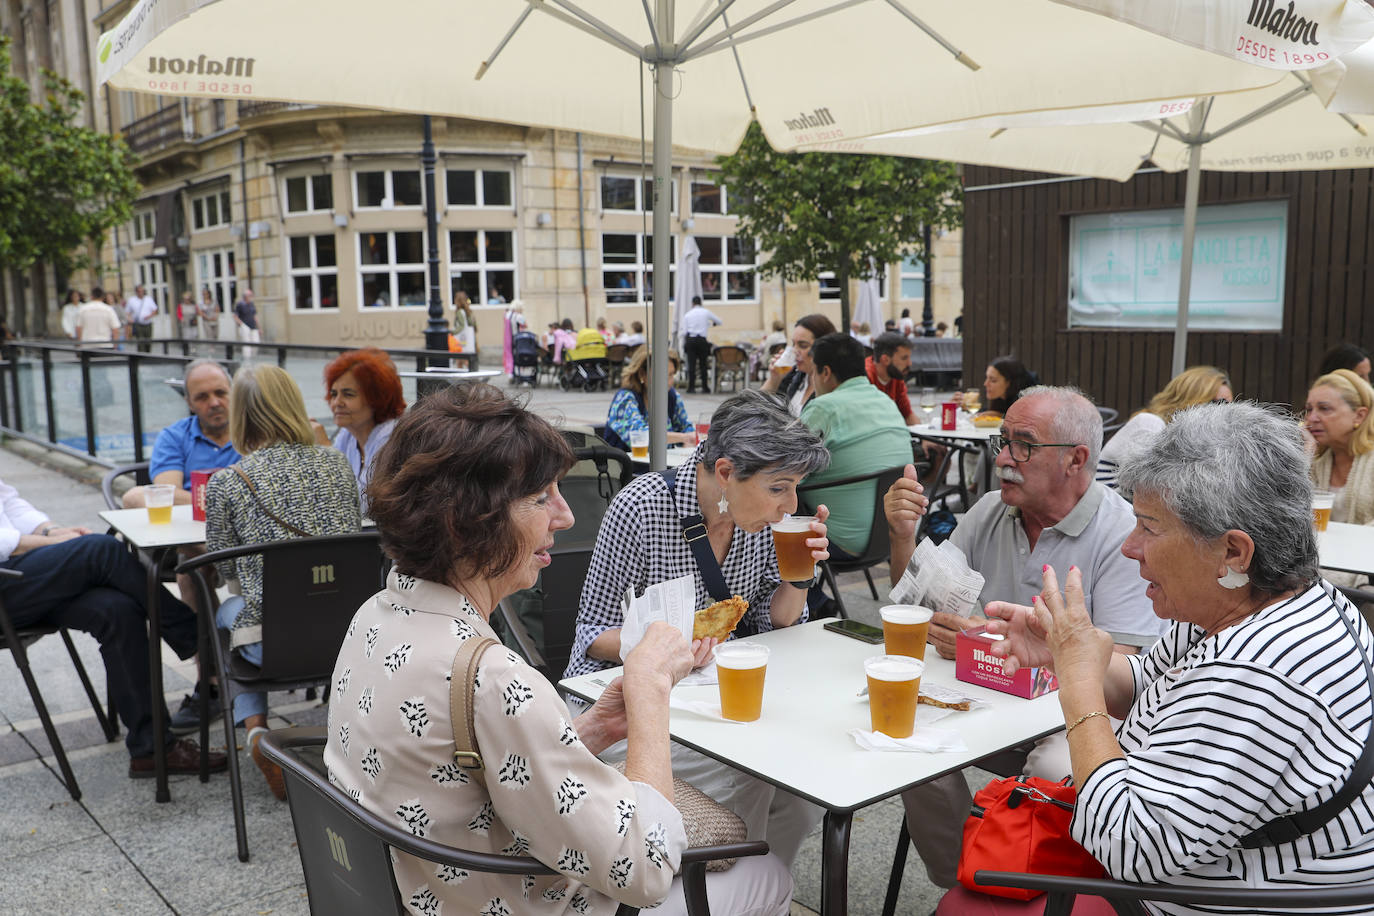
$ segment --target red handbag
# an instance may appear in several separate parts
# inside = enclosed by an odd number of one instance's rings
[[[1069,835],[1077,790],[1067,781],[1057,783],[1035,777],[1020,776],[995,780],[975,794],[973,811],[964,824],[962,850],[957,879],[968,890],[1025,901],[1040,895],[1043,891],[1019,888],[981,886],[973,880],[979,869],[1090,878],[1106,878],[1105,868]]]

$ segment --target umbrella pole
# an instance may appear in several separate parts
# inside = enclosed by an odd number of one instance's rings
[[[653,154],[654,195],[653,214],[653,273],[654,283],[651,328],[651,355],[649,424],[651,467],[666,468],[666,436],[668,425],[668,357],[670,277],[669,262],[672,241],[670,221],[671,199],[673,66],[670,58],[674,50],[673,0],[655,0],[655,27],[662,44],[662,55],[654,63]]]
[[[1174,340],[1171,376],[1176,376],[1183,371],[1186,365],[1188,317],[1200,178],[1200,163],[1202,148],[1202,129],[1205,117],[1206,107],[1200,98],[1189,113],[1189,161],[1186,180],[1183,237],[1180,265],[1180,280],[1177,310],[1177,321]]]

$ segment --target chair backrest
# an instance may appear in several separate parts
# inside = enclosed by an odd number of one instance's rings
[[[115,482],[121,477],[128,475],[133,475],[133,485],[142,486],[151,483],[148,461],[117,466],[106,472],[101,481],[101,489],[103,497],[108,509],[115,510],[123,507],[121,498],[115,494]]]
[[[890,540],[883,505],[884,496],[904,471],[904,465],[890,468],[817,484],[808,484],[798,487],[798,501],[810,512],[823,501],[824,492],[839,486],[872,481],[873,485],[874,511],[867,543],[864,550],[852,560],[831,559],[832,569],[864,568],[889,559],[890,555]]]
[[[627,359],[629,348],[626,344],[613,344],[608,347],[606,355],[607,360],[613,364],[623,364]]]
[[[588,546],[568,549],[555,548],[551,553],[552,563],[541,572],[539,587],[543,597],[542,616],[542,651],[546,667],[546,675],[556,682],[562,675],[567,666],[575,636],[576,623],[582,590],[591,562],[592,548]]]
[[[574,449],[578,461],[559,484],[560,491],[573,512],[575,520],[573,527],[555,533],[555,544],[558,549],[584,547],[590,547],[594,544],[607,508],[614,495],[633,478],[633,466],[630,456],[622,451],[605,446],[592,446]]]
[[[747,362],[747,354],[741,347],[730,345],[714,347],[713,354],[718,368],[726,368],[741,367]]]

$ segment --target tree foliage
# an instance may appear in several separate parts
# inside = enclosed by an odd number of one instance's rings
[[[842,331],[850,323],[849,278],[867,279],[873,276],[870,258],[878,270],[909,255],[928,261],[923,228],[955,228],[962,219],[962,194],[956,166],[948,163],[897,157],[827,153],[778,153],[771,148],[755,123],[734,155],[719,157],[720,182],[728,186],[730,212],[740,218],[738,236],[754,238],[767,256],[760,268],[764,276],[780,276],[787,281],[811,281],[824,271],[834,271],[841,294]]]
[[[124,142],[77,123],[84,95],[68,81],[49,71],[43,71],[44,99],[38,105],[31,101],[29,84],[11,73],[10,39],[0,37],[0,266],[23,270],[38,261],[51,262],[61,273],[83,264],[84,257],[79,250],[85,242],[99,240],[110,227],[129,219],[140,188],[133,171],[134,156]]]

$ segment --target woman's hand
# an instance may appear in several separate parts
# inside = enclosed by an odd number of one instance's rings
[[[695,660],[693,647],[678,629],[662,621],[656,621],[649,626],[638,644],[630,652],[625,661],[625,677],[630,686],[642,681],[652,681],[666,676],[669,689],[691,671]]]
[[[701,638],[691,642],[691,649],[693,656],[693,670],[700,669],[712,661],[714,649],[721,641],[713,637]]]
[[[1046,641],[1045,623],[1036,615],[1042,604],[1037,596],[1033,600],[1035,608],[1002,601],[989,602],[983,609],[988,618],[987,632],[1004,636],[991,647],[990,654],[1002,659],[1005,672],[1009,675],[1014,674],[1020,667],[1036,667],[1049,666],[1053,671],[1053,657]]]
[[[884,511],[892,538],[899,540],[914,540],[919,521],[927,512],[929,500],[925,495],[914,464],[909,464],[904,467],[903,476],[895,481],[883,498]]]
[[[809,547],[814,561],[818,563],[829,559],[827,528],[825,523],[830,513],[827,507],[822,504],[817,507],[814,521],[809,526],[813,536],[807,539],[805,543]]]
[[[323,425],[316,420],[310,418],[309,423],[315,439],[316,444],[322,446],[331,446],[332,442],[329,437]]]
[[[1046,630],[1046,641],[1054,660],[1054,671],[1060,679],[1072,683],[1083,683],[1089,680],[1103,682],[1113,653],[1113,641],[1108,633],[1095,627],[1087,611],[1083,593],[1081,570],[1071,565],[1061,596],[1054,568],[1047,565],[1044,569],[1044,589],[1036,602],[1039,619],[1050,618]]]

